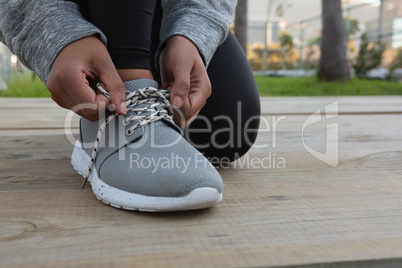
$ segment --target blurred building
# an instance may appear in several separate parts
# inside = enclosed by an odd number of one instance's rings
[[[275,18],[276,19],[272,19],[269,23],[263,20],[253,20],[249,21],[248,26],[248,39],[250,44],[257,43],[263,43],[264,45],[265,41],[264,39],[266,36],[268,44],[272,43],[278,43],[279,41],[279,37],[280,33],[283,28],[279,19]]]
[[[382,35],[382,42],[386,43],[388,47],[396,48],[402,46],[402,0],[383,0],[383,12]],[[366,31],[370,39],[375,40],[378,38],[379,24],[379,20],[377,19],[366,22]]]

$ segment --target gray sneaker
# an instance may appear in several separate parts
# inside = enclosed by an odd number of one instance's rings
[[[126,82],[128,112],[124,117],[112,112],[108,113],[105,119],[94,122],[81,118],[80,125],[80,137],[75,146],[71,161],[73,166],[84,178],[90,182],[95,196],[103,202],[112,206],[129,210],[152,211],[167,211],[201,209],[213,206],[222,200],[223,183],[219,174],[206,158],[183,138],[181,131],[172,120],[172,109],[166,98],[167,91],[158,90],[156,81],[146,79]]]

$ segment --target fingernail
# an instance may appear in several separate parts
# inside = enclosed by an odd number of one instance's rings
[[[183,103],[183,99],[179,96],[176,96],[173,98],[172,105],[178,108],[180,108],[181,107]]]
[[[128,113],[127,112],[126,104],[127,103],[124,102],[120,103],[120,111],[124,114]]]

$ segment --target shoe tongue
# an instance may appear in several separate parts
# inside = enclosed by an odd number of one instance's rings
[[[158,84],[155,80],[144,78],[145,79],[140,79],[128,81],[124,82],[125,88],[126,86],[126,91],[131,93],[139,90],[140,89],[150,87],[158,88]]]
[[[149,87],[158,88],[158,84],[155,80],[144,78],[145,79],[140,79],[123,82],[126,88],[126,91],[131,93],[139,90],[145,88]],[[175,129],[178,133],[182,133],[182,130],[172,121],[174,120],[164,118],[163,121],[164,122],[168,124]],[[135,129],[135,133],[132,137],[138,137],[142,133],[139,127]],[[136,106],[137,108],[141,108],[150,105],[145,103],[144,103]],[[163,124],[162,121],[158,121],[154,123],[157,124]],[[143,115],[148,115],[151,113],[147,112],[144,112]],[[126,115],[130,115],[133,113],[129,111]],[[128,127],[129,127],[136,122],[132,122]],[[157,107],[156,109],[161,109],[161,107]]]

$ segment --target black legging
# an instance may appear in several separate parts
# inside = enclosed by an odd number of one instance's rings
[[[224,159],[232,161],[245,154],[255,141],[259,124],[260,108],[259,96],[253,75],[247,60],[240,46],[231,33],[226,40],[219,46],[210,63],[207,70],[212,86],[212,94],[200,112],[199,117],[186,128],[185,135],[188,141],[208,158]],[[151,70],[156,80],[160,83],[160,75],[154,66],[154,55],[159,43],[159,32],[161,24],[162,12],[160,1],[154,0],[135,1],[131,0],[74,0],[81,6],[81,11],[85,17],[104,32],[108,39],[108,50],[117,69],[146,69]]]

